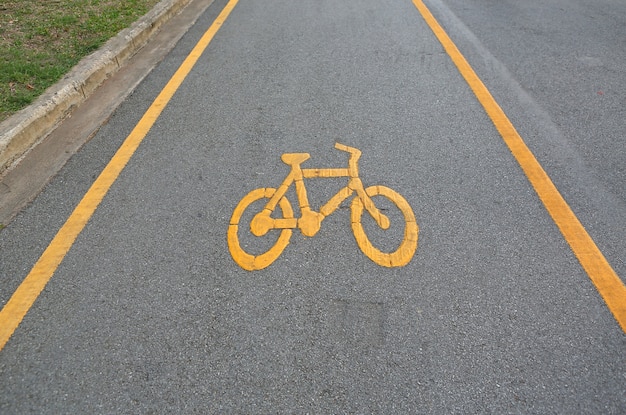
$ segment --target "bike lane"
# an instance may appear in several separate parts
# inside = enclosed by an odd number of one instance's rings
[[[623,409],[623,334],[485,113],[411,2],[396,1],[384,6],[374,2],[250,2],[241,0],[147,135],[0,356],[3,409],[16,412],[189,410],[224,412],[425,412],[512,411],[532,412]],[[231,215],[239,200],[256,187],[278,187],[290,169],[279,160],[282,153],[311,153],[303,168],[346,168],[347,156],[333,148],[337,140],[362,150],[359,172],[365,186],[384,184],[406,198],[420,227],[418,248],[411,262],[403,268],[384,268],[372,262],[359,250],[351,230],[348,201],[323,222],[320,232],[310,239],[295,230],[287,248],[270,267],[249,273],[232,261],[225,238]],[[87,154],[107,138],[124,139],[225,2],[214,4],[173,54],[147,79],[86,148]],[[45,211],[37,202],[0,235],[4,245],[18,247],[11,237],[30,225],[32,234],[50,214],[59,227],[70,213]],[[55,207],[64,196],[53,193],[61,188],[89,182],[81,172],[82,152],[39,198]],[[311,206],[317,209],[347,183],[344,179],[312,179],[306,182]],[[24,266],[4,255],[5,270]],[[391,245],[402,238],[401,230],[391,228]],[[291,189],[287,195],[298,214],[296,193]]]

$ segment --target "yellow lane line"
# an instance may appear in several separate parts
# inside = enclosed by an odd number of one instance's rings
[[[421,0],[412,1],[444,48],[482,105],[526,175],[544,205],[586,272],[624,332],[626,332],[626,287],[601,252],[566,202],[516,130],[504,112],[444,30]]]
[[[9,339],[50,279],[106,194],[172,97],[182,83],[239,0],[230,0],[163,89],[85,195],[29,273],[0,312],[0,351],[5,346]]]

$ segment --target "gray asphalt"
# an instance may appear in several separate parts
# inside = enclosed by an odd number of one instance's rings
[[[618,414],[626,412],[626,337],[576,259],[477,100],[410,1],[240,1],[130,161],[18,329],[0,354],[0,413],[551,413]],[[624,4],[619,2],[546,1],[508,2],[429,0],[428,5],[488,86],[617,272],[624,277],[625,229],[623,83],[626,78]],[[421,229],[414,259],[404,268],[380,268],[359,251],[351,231],[349,203],[324,220],[320,233],[309,239],[296,230],[283,254],[267,269],[248,273],[232,261],[225,239],[230,217],[239,200],[255,187],[277,187],[290,170],[279,159],[286,152],[310,152],[311,158],[302,167],[346,167],[347,156],[332,147],[338,141],[361,149],[360,172],[365,186],[380,184],[394,189],[410,203]],[[129,132],[225,4],[224,0],[214,2],[175,48],[25,211],[0,233],[0,300],[5,303]],[[312,207],[318,207],[346,183],[343,179],[307,181]]]
[[[478,0],[462,1],[432,1],[432,9],[436,16],[447,23],[446,28],[489,88],[568,202],[620,276],[626,275],[626,264],[624,236],[626,229],[626,97],[623,86],[626,75],[626,3],[606,0],[591,3],[579,1],[516,2],[512,1],[491,2]]]

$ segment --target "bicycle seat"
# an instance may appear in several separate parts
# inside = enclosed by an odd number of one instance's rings
[[[281,156],[281,160],[286,164],[291,165],[297,165],[302,163],[310,158],[310,154],[308,153],[285,153]]]

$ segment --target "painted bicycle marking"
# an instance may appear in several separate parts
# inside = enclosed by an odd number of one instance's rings
[[[387,187],[378,185],[365,188],[359,176],[358,161],[362,151],[336,142],[335,148],[349,153],[348,168],[302,169],[300,165],[311,157],[309,153],[286,153],[281,156],[282,161],[291,167],[291,171],[278,188],[259,188],[251,191],[238,203],[232,215],[227,233],[229,250],[235,262],[244,269],[251,271],[263,269],[270,265],[278,258],[289,243],[293,229],[299,229],[306,236],[312,237],[320,230],[322,221],[336,210],[344,200],[355,195],[351,203],[351,225],[357,244],[364,254],[374,262],[384,267],[399,267],[408,264],[416,251],[418,238],[418,226],[413,212],[407,201],[397,192]],[[390,219],[377,208],[372,199],[375,196],[382,196],[390,200],[400,211],[405,222],[403,238],[398,248],[392,252],[383,252],[374,246],[366,234],[361,221],[364,210],[368,212],[381,229],[386,230],[390,228]],[[249,229],[253,236],[261,237],[274,230],[280,232],[277,241],[266,252],[256,255],[249,254],[241,246],[238,234],[241,219],[244,212],[252,203],[264,199],[268,199],[263,209],[252,218]],[[348,177],[348,185],[340,190],[316,212],[310,207],[304,180],[311,178],[340,178]],[[294,182],[301,216],[296,218],[285,193]],[[283,216],[277,215],[277,206]]]

